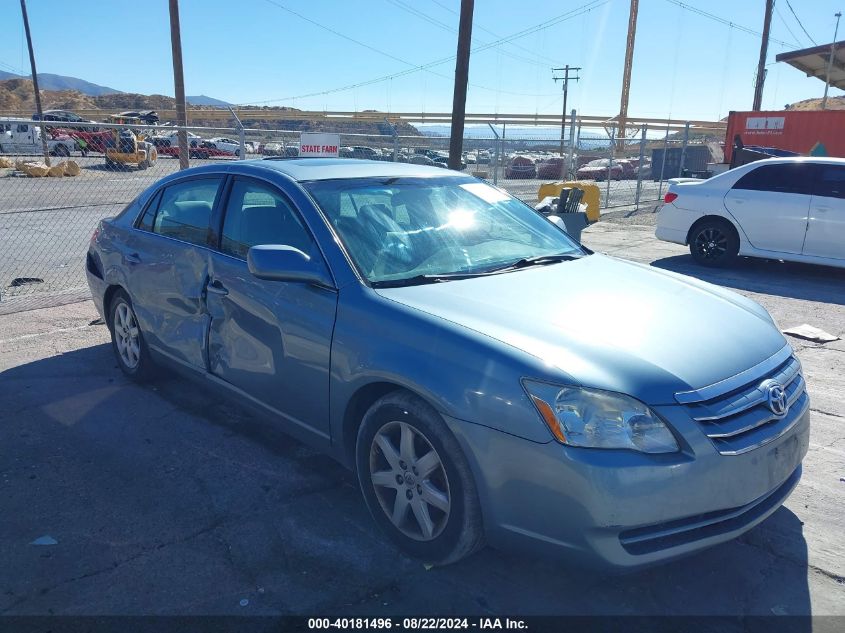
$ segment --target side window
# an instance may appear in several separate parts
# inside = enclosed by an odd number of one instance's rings
[[[799,194],[808,194],[812,175],[812,165],[803,163],[792,163],[790,164],[762,165],[754,169],[740,178],[732,189]]]
[[[310,253],[312,241],[307,229],[303,225],[298,216],[282,193],[270,185],[246,179],[236,179],[233,184],[226,209],[222,233],[221,251],[230,255],[245,259],[250,247],[261,244],[275,244],[292,246],[306,253]]]
[[[152,225],[152,232],[198,245],[207,245],[211,211],[223,178],[203,178],[177,183],[166,187],[160,195],[160,200]]]
[[[826,197],[845,199],[845,167],[834,165],[817,165],[819,175],[814,195]]]
[[[147,205],[144,212],[143,216],[138,220],[137,227],[138,228],[145,231],[152,231],[154,218],[159,204],[162,193],[160,191],[155,194]]]

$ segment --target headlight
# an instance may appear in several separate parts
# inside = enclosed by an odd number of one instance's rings
[[[629,449],[647,453],[666,453],[679,451],[679,446],[673,435],[664,423],[644,404],[626,395],[605,391],[524,380],[523,384],[538,411],[556,439],[562,443],[573,446],[614,449]]]

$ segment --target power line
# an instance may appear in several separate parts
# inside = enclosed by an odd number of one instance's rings
[[[776,5],[774,7],[775,12],[783,25],[789,33],[798,43],[799,39],[794,33],[791,29]]]
[[[295,96],[260,101],[242,105],[254,105],[288,101],[326,95],[358,88],[422,71],[427,71],[434,75],[451,79],[441,74],[429,71],[430,68],[455,60],[455,55],[452,55],[401,71],[372,79],[354,83],[331,89]],[[472,49],[472,54],[524,37],[587,13],[609,2],[611,0],[592,0],[585,4],[560,15],[496,41],[485,44]],[[293,11],[273,0],[265,1],[322,28],[338,35],[344,39],[354,42],[408,65],[413,65],[408,62],[351,38],[322,25]],[[474,87],[492,91],[519,96],[552,96],[548,93],[532,94],[498,90],[474,84],[469,84]]]
[[[558,61],[546,56],[538,55],[535,51],[514,42],[510,42],[509,45],[519,49],[530,54],[538,59],[542,59],[547,63],[558,63]],[[474,27],[498,39],[502,39],[501,35],[475,22]],[[459,15],[456,11],[440,2],[439,0],[430,0],[435,4],[442,9],[454,15]]]
[[[426,64],[418,66],[397,56],[372,46],[316,21],[273,0],[264,0],[268,3],[330,33],[367,49],[378,54],[411,67],[410,70],[379,78],[379,81],[391,79],[415,72],[422,71],[445,79],[452,80],[448,76],[429,69],[435,66],[453,60],[455,56],[439,60],[435,63]],[[504,91],[477,84],[469,84],[476,88],[496,92],[503,92],[517,96],[533,97],[537,94]],[[377,82],[373,81],[342,88],[344,90],[354,87],[359,87]],[[317,96],[335,91],[313,93],[306,96]],[[273,101],[264,101],[258,103],[269,103]],[[306,97],[295,97],[291,99]]]
[[[729,20],[685,3],[679,0],[665,0],[668,2],[688,11],[715,21],[727,26],[731,26],[737,30],[762,39],[762,33],[736,23]],[[798,45],[794,43],[786,42],[770,37],[769,41],[788,47],[797,47]]]
[[[802,30],[810,41],[815,45],[817,45],[816,41],[812,38],[806,29],[801,21],[798,17],[789,0],[786,0],[786,3],[790,11]]]
[[[401,0],[386,0],[386,1],[403,10],[452,34],[458,31],[449,25],[434,18],[414,8]],[[517,60],[533,65],[539,65],[538,61],[534,59],[529,59],[507,51],[500,51],[500,53]]]
[[[430,16],[425,13],[420,11],[409,5],[401,0],[385,0],[400,9],[409,13],[452,34],[458,31],[449,25]],[[529,59],[523,56],[518,55],[509,51],[498,51],[502,54],[516,60],[532,65],[539,65],[546,66],[535,59]]]

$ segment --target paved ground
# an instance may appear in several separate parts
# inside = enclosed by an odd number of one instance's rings
[[[65,178],[15,178],[11,169],[0,169],[0,268],[0,312],[4,311],[2,302],[14,299],[55,295],[85,287],[83,262],[89,239],[99,220],[116,214],[139,193],[157,180],[178,170],[178,161],[168,157],[161,157],[152,168],[142,171],[132,168],[116,170],[106,169],[102,156],[74,157],[84,168],[80,176]],[[621,181],[601,184],[603,205],[609,191],[611,204],[615,206],[633,204],[636,193],[636,181]],[[499,184],[518,197],[535,205],[540,180],[500,180]],[[642,187],[642,199],[652,201],[658,198],[660,185],[647,180]],[[12,285],[16,278],[41,280],[23,285]],[[215,161],[191,160],[193,166]]]
[[[813,431],[803,479],[784,507],[742,538],[688,559],[633,575],[607,578],[561,564],[487,549],[456,566],[429,569],[401,555],[379,537],[349,473],[331,461],[185,381],[169,377],[142,388],[126,381],[115,366],[104,328],[89,302],[0,316],[0,614],[285,614],[509,613],[514,614],[845,614],[845,340],[821,346],[794,341],[805,370],[813,404]],[[766,305],[783,328],[806,322],[845,337],[845,271],[765,262],[746,263],[723,273],[694,267],[684,249],[655,241],[649,226],[625,224],[599,223],[584,233],[585,243],[597,250],[691,274],[734,288]],[[44,535],[57,540],[55,546],[30,544]]]

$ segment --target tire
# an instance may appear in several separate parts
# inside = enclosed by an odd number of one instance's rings
[[[69,149],[64,145],[57,145],[53,153],[58,157],[69,157],[70,153]]]
[[[736,260],[739,249],[739,239],[736,229],[728,221],[716,218],[703,220],[694,225],[690,231],[688,241],[691,254],[693,258],[698,264],[709,267],[724,267],[730,265]]]
[[[109,307],[108,325],[110,330],[114,354],[120,368],[127,377],[139,382],[149,381],[154,376],[154,367],[137,321],[132,303],[125,291],[119,289],[114,295]]]
[[[428,563],[442,565],[450,564],[468,556],[484,545],[481,511],[476,488],[467,460],[457,441],[436,411],[421,399],[407,392],[397,391],[385,395],[373,404],[364,417],[358,432],[356,447],[356,467],[359,483],[367,506],[376,523],[404,553]],[[411,438],[403,448],[402,436]]]

